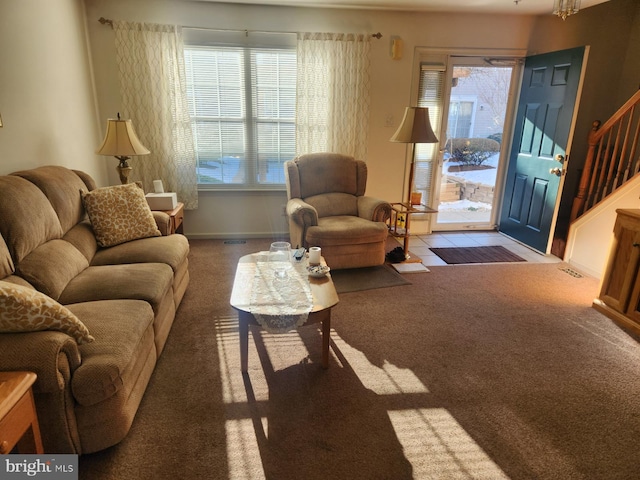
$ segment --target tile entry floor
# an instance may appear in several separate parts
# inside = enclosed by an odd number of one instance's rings
[[[431,266],[448,265],[444,261],[429,249],[429,247],[449,247],[490,246],[501,245],[529,262],[536,263],[561,263],[561,259],[552,255],[543,255],[521,244],[498,232],[485,231],[481,232],[435,232],[431,234],[423,235],[412,235],[409,240],[409,251],[422,259],[422,264],[428,267]]]

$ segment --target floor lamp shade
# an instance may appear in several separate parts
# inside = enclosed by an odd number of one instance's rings
[[[96,152],[98,155],[115,156],[120,162],[117,168],[120,176],[120,179],[123,184],[128,183],[128,178],[129,174],[132,169],[128,164],[127,160],[132,156],[150,154],[150,152],[141,142],[137,136],[133,127],[131,120],[121,120],[119,114],[117,119],[108,119],[107,128],[103,142]]]
[[[412,144],[411,160],[406,205],[419,204],[420,200],[415,201],[412,197],[413,190],[415,146],[416,143],[436,143],[439,141],[432,129],[430,121],[428,108],[424,107],[406,107],[403,119],[399,127],[390,140],[392,142]]]
[[[401,143],[436,143],[439,141],[432,129],[429,117],[429,110],[425,107],[406,107],[403,119],[395,134],[391,137],[390,141]]]

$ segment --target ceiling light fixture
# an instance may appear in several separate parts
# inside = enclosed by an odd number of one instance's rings
[[[556,15],[564,20],[570,15],[574,14],[578,12],[580,7],[580,0],[554,0],[554,5],[553,14]]]

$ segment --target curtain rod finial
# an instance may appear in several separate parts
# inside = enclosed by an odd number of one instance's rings
[[[104,25],[107,24],[109,24],[113,29],[113,21],[109,19],[103,18],[105,17],[100,17],[99,20],[100,23]]]

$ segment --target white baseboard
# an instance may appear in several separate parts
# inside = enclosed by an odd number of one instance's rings
[[[231,233],[190,233],[186,234],[188,239],[219,239],[223,240],[234,239],[252,239],[256,238],[277,239],[289,239],[289,231],[286,232],[253,232],[249,233],[245,232]]]

